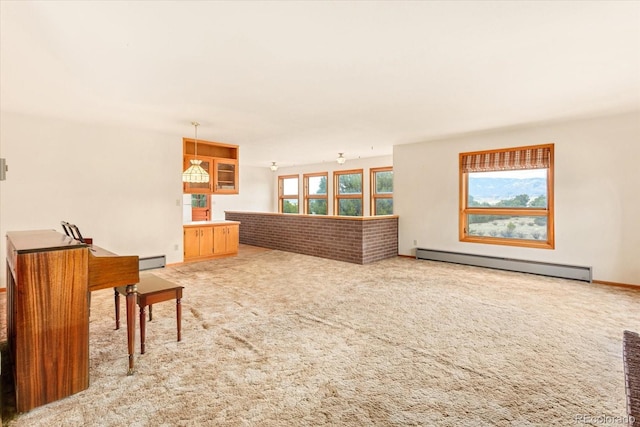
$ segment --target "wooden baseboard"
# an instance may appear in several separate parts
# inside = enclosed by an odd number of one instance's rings
[[[592,280],[592,283],[600,284],[610,286],[620,287],[634,290],[639,291],[640,291],[640,285],[636,284],[630,284],[614,282],[598,280]]]

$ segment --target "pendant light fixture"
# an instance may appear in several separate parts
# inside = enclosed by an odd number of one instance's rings
[[[276,171],[278,170],[278,164],[277,166],[276,162],[272,162],[272,165],[270,167],[271,171],[275,172]]]
[[[191,165],[183,172],[182,177],[183,182],[192,183],[208,183],[210,179],[208,172],[201,167],[202,160],[197,159],[197,128],[200,124],[194,121],[192,124],[195,128],[195,142],[194,159],[190,160]]]
[[[345,153],[339,153],[339,155],[337,159],[336,158],[337,163],[341,165],[345,163],[346,162],[346,158],[342,155]]]

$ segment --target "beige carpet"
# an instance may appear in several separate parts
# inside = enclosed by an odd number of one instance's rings
[[[566,426],[603,417],[624,417],[626,413],[621,332],[640,329],[640,292],[573,281],[404,258],[391,259],[364,266],[276,251],[242,251],[239,257],[184,265],[155,272],[184,286],[182,343],[175,342],[175,305],[169,301],[156,305],[147,333],[147,354],[137,357],[137,373],[127,377],[126,330],[113,331],[113,295],[109,289],[92,294],[90,389],[4,421],[8,426],[182,426],[219,425],[242,426],[336,425],[503,426]]]

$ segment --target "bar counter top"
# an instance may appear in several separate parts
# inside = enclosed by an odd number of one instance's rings
[[[209,226],[222,225],[239,224],[241,223],[237,221],[223,220],[211,220],[207,221],[195,221],[187,222],[183,223],[183,227],[196,227]]]

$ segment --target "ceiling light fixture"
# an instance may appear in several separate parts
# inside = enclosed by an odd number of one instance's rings
[[[208,183],[210,179],[209,174],[201,165],[202,161],[197,159],[197,128],[200,124],[194,121],[192,124],[195,128],[195,140],[194,159],[190,160],[191,165],[183,172],[182,177],[182,182],[193,183]]]
[[[346,162],[346,158],[342,155],[345,153],[339,153],[339,155],[337,159],[336,158],[337,163],[341,165],[345,163]]]
[[[278,164],[277,166],[276,162],[272,162],[272,165],[270,167],[271,171],[275,172],[276,171],[278,170]]]

